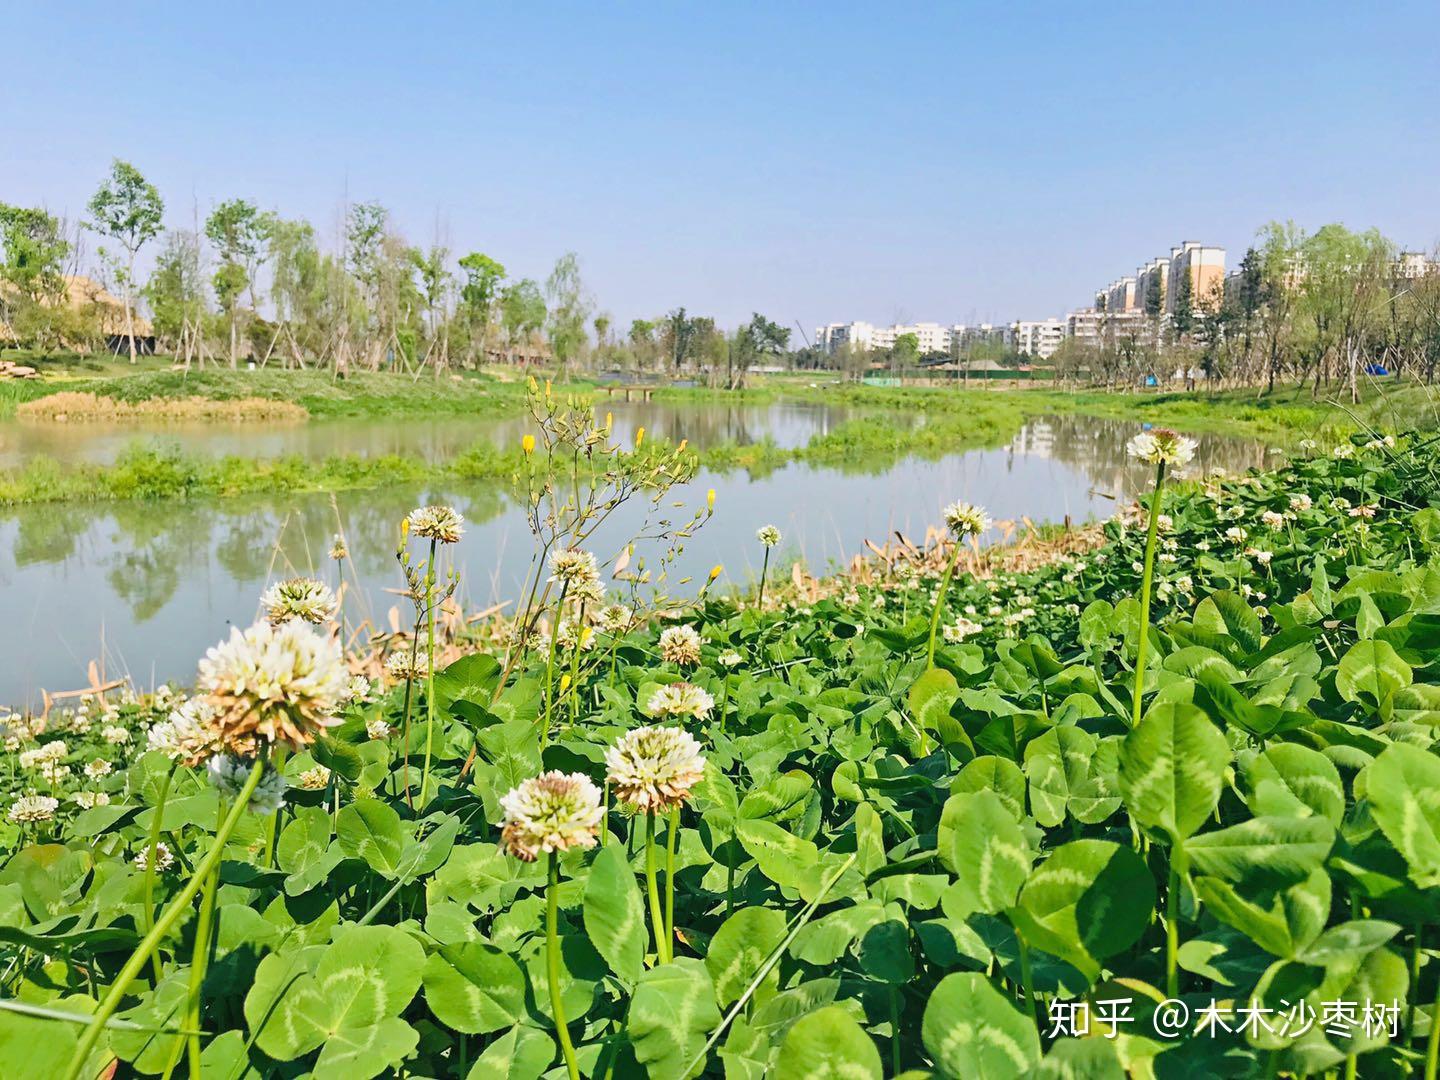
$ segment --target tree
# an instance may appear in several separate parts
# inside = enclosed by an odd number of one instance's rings
[[[173,343],[188,342],[198,330],[205,307],[199,238],[192,231],[172,230],[167,233],[153,270],[142,292],[149,303],[156,335]]]
[[[1143,302],[1145,314],[1151,318],[1158,318],[1163,309],[1164,294],[1159,275],[1153,271],[1148,275],[1146,290]]]
[[[43,347],[59,343],[64,311],[61,301],[65,293],[63,266],[73,247],[65,237],[59,220],[43,210],[0,204],[0,322],[10,322],[12,331],[16,330],[17,313],[33,325],[37,342]]]
[[[602,359],[608,354],[609,346],[609,335],[612,319],[609,313],[601,312],[593,317],[592,325],[595,332],[597,356]]]
[[[433,245],[426,253],[415,247],[407,252],[410,261],[420,278],[420,292],[426,306],[430,346],[428,351],[433,354],[438,345],[440,352],[434,356],[436,377],[448,359],[443,323],[449,289],[453,276],[447,266],[450,250],[438,245]]]
[[[892,365],[902,372],[908,367],[913,367],[918,359],[919,355],[919,346],[918,335],[911,333],[906,333],[898,336],[891,351]]]
[[[157,189],[131,164],[117,159],[113,162],[110,176],[103,181],[87,206],[91,217],[88,227],[118,243],[125,253],[123,266],[102,248],[97,253],[111,265],[122,286],[130,362],[135,364],[137,355],[134,331],[133,308],[134,265],[137,253],[150,240],[159,234],[165,206]]]
[[[674,374],[678,374],[685,362],[692,354],[698,327],[696,318],[687,316],[686,310],[683,306],[671,311],[666,317],[661,326],[662,347],[671,362]]]
[[[1195,326],[1195,316],[1192,278],[1189,270],[1184,269],[1175,284],[1174,301],[1174,308],[1171,314],[1171,325],[1175,341],[1180,342],[1191,333]]]
[[[461,287],[458,313],[472,357],[483,360],[485,346],[501,286],[506,276],[505,267],[494,259],[479,252],[471,252],[458,261],[465,279]]]
[[[552,352],[559,363],[563,375],[571,361],[579,357],[587,342],[586,326],[592,305],[586,295],[580,273],[578,256],[571,251],[558,259],[546,283],[545,291],[548,310],[547,319],[547,335]]]
[[[238,338],[239,298],[246,288],[250,288],[253,309],[255,297],[256,262],[266,238],[267,219],[252,202],[242,199],[234,199],[220,203],[207,218],[204,227],[205,235],[216,249],[221,263],[212,279],[218,303],[229,324],[230,350],[230,367],[235,368],[238,362]]]
[[[751,321],[738,330],[730,348],[731,370],[728,381],[730,390],[743,384],[745,374],[752,365],[763,358],[777,356],[788,350],[790,331],[758,313],[753,313]]]
[[[267,218],[266,231],[271,274],[271,300],[279,332],[286,335],[290,358],[297,366],[304,367],[303,338],[312,349],[319,351],[318,332],[324,305],[326,285],[322,267],[322,257],[317,245],[313,227],[304,220],[287,220],[272,215]]]
[[[504,289],[500,295],[501,323],[508,347],[512,353],[517,345],[530,339],[545,323],[547,312],[545,298],[537,282],[527,277]]]
[[[1316,394],[1332,357],[1347,368],[1352,402],[1358,402],[1358,376],[1360,364],[1360,346],[1380,308],[1394,254],[1392,245],[1376,230],[1355,234],[1340,224],[1327,224],[1305,240],[1301,250],[1304,271],[1301,286],[1301,309],[1312,321]]]
[[[659,346],[656,336],[658,325],[655,321],[637,318],[631,321],[627,336],[627,341],[633,356],[636,368],[643,369],[659,361]]]

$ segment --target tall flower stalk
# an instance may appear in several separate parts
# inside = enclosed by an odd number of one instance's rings
[[[614,788],[617,799],[646,815],[645,873],[652,928],[659,963],[664,963],[673,958],[673,887],[674,847],[678,834],[679,808],[689,797],[692,786],[703,778],[705,763],[698,741],[680,728],[648,726],[629,731],[606,752],[607,780]],[[671,811],[670,831],[667,837],[667,900],[662,907],[657,880],[655,828],[658,814]],[[705,695],[704,710],[712,704]],[[693,705],[698,708],[701,703],[696,698]]]
[[[546,959],[550,1001],[556,1032],[571,1080],[580,1080],[579,1067],[566,1019],[560,986],[561,960],[558,926],[559,854],[571,848],[590,848],[596,845],[596,834],[602,821],[601,793],[586,776],[553,771],[525,781],[500,800],[505,816],[501,840],[509,853],[525,862],[534,862],[542,852],[548,856],[546,900]]]
[[[763,608],[768,570],[768,563],[771,549],[778,545],[783,537],[780,531],[773,525],[765,525],[758,530],[756,536],[764,549],[760,582],[756,607],[757,611],[763,612]]]
[[[422,803],[425,799],[433,754],[434,729],[437,722],[434,685],[437,611],[441,603],[454,593],[457,583],[453,573],[443,595],[437,590],[438,579],[437,564],[439,544],[456,544],[464,533],[463,517],[450,506],[431,505],[414,509],[402,524],[399,556],[410,592],[417,606],[417,617],[411,651],[411,671],[407,676],[404,712],[405,772],[405,793],[409,803],[409,720],[412,695],[413,669],[418,658],[419,632],[422,624],[427,626],[426,709],[426,736],[420,788]],[[410,533],[430,541],[423,576],[411,573],[406,542]]]
[[[1138,725],[1142,720],[1144,681],[1150,625],[1150,611],[1154,564],[1163,494],[1164,482],[1167,466],[1183,466],[1193,458],[1196,442],[1167,429],[1157,429],[1152,432],[1142,432],[1130,440],[1126,447],[1129,457],[1155,466],[1155,481],[1150,503],[1140,600],[1140,632],[1137,645],[1134,689],[1132,699],[1132,725]]]
[[[963,543],[966,538],[980,535],[990,527],[991,519],[983,508],[964,502],[956,502],[946,507],[943,512],[944,519],[953,539],[954,550],[946,565],[937,593],[931,619],[927,645],[926,670],[934,667],[937,633],[948,590],[963,549]]]
[[[257,759],[206,855],[196,868],[189,881],[171,901],[116,977],[91,1020],[84,1030],[73,1054],[66,1074],[67,1080],[78,1080],[86,1062],[95,1047],[101,1032],[117,1010],[129,987],[164,938],[170,931],[218,864],[222,853],[259,783],[264,770],[264,759]]]

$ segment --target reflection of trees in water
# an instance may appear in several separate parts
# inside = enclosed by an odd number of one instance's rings
[[[66,561],[76,553],[78,532],[64,514],[56,514],[51,507],[38,506],[27,508],[20,512],[12,556],[17,567]]]
[[[1096,489],[1107,493],[1130,496],[1146,490],[1151,480],[1151,468],[1134,465],[1126,454],[1126,442],[1142,429],[1138,422],[1072,415],[1046,417],[1028,422],[1010,443],[1010,453],[1047,457],[1085,471]],[[1265,464],[1265,446],[1253,440],[1209,433],[1191,436],[1198,442],[1195,458],[1186,471],[1190,477],[1200,477],[1216,466],[1237,473]]]

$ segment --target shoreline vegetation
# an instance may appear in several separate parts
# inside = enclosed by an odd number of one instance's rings
[[[1003,444],[1028,418],[1071,414],[1166,424],[1194,432],[1217,432],[1288,444],[1305,437],[1338,437],[1369,425],[1433,427],[1423,421],[1434,408],[1425,388],[1416,386],[1375,395],[1355,410],[1312,399],[1306,389],[1265,395],[1127,394],[1093,391],[890,388],[850,385],[819,386],[777,379],[750,390],[734,391],[658,386],[653,393],[657,403],[754,405],[785,401],[838,405],[862,412],[798,448],[783,448],[770,441],[691,448],[698,467],[722,473],[742,469],[759,476],[795,463],[873,471],[908,457],[934,460],[959,451]],[[438,462],[400,455],[339,455],[317,460],[296,455],[267,458],[194,454],[166,444],[162,436],[137,439],[113,464],[66,464],[42,455],[0,473],[0,507],[32,504],[356,491],[398,484],[511,480],[521,463],[521,450],[482,443]],[[17,409],[25,417],[73,415],[109,420],[106,408],[127,419],[228,420],[249,409],[268,421],[410,414],[510,417],[524,414],[524,383],[463,377],[439,384],[406,376],[366,375],[338,382],[316,372],[193,373],[183,380],[169,372],[145,372],[127,377],[66,383],[67,389],[39,396],[26,384],[29,399]],[[585,397],[603,409],[606,398],[592,383],[555,388]],[[907,426],[894,423],[897,413],[915,420]]]
[[[545,397],[518,473],[537,552],[513,619],[485,641],[455,638],[453,546],[473,541],[453,507],[423,505],[405,515],[396,554],[412,609],[359,671],[343,654],[344,597],[318,578],[277,581],[260,596],[265,616],[205,654],[192,690],[117,691],[6,721],[17,764],[0,782],[13,997],[37,1007],[6,1016],[0,1071],[81,1078],[105,1073],[255,1074],[501,1076],[522,1054],[527,1075],[582,1076],[579,1061],[635,1061],[653,1078],[708,1074],[739,1058],[756,1075],[1016,1076],[1085,1064],[1095,1076],[1209,1074],[1218,1049],[1241,1075],[1400,1075],[1406,1064],[1440,1059],[1440,1028],[1423,1012],[1434,993],[1430,792],[1440,780],[1431,748],[1440,713],[1433,604],[1440,543],[1436,434],[1362,436],[1302,448],[1278,469],[1173,485],[1165,475],[1193,460],[1195,442],[1161,427],[1135,435],[1125,453],[1155,471],[1152,489],[1106,523],[1008,557],[980,544],[995,523],[981,505],[948,504],[919,548],[902,540],[827,581],[765,584],[769,551],[784,540],[773,524],[755,530],[767,559],[755,592],[711,594],[716,574],[684,595],[645,595],[634,570],[594,548],[595,527],[612,506],[639,492],[659,503],[694,471],[680,447],[615,447],[586,407]],[[1179,1024],[1155,1040],[1090,1038],[1082,1006],[1104,994],[1139,1031],[1149,1002],[1209,1000],[1222,1020],[1264,997],[1278,980],[1315,1017],[1333,1000],[1354,1006],[1309,1036],[1281,1027],[1290,999],[1270,1009],[1273,1040]],[[648,534],[672,551],[717,513],[711,503]],[[355,1021],[353,986],[383,987]],[[1362,1027],[1377,1006],[1387,1027]]]

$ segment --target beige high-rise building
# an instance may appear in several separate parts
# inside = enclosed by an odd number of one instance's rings
[[[1163,256],[1154,259],[1138,268],[1136,274],[1136,310],[1145,313],[1152,291],[1158,293],[1160,314],[1164,312],[1165,308],[1170,261],[1169,257]]]
[[[1192,310],[1214,310],[1223,299],[1225,268],[1225,249],[1201,244],[1196,241],[1184,241],[1180,246],[1172,248],[1166,278],[1167,286],[1163,309],[1167,315],[1173,315],[1181,292],[1179,284],[1183,276],[1188,277]]]
[[[1097,307],[1101,295],[1105,298],[1104,309],[1109,312],[1122,313],[1138,310],[1139,298],[1137,292],[1137,277],[1127,276],[1114,281],[1097,295]]]

